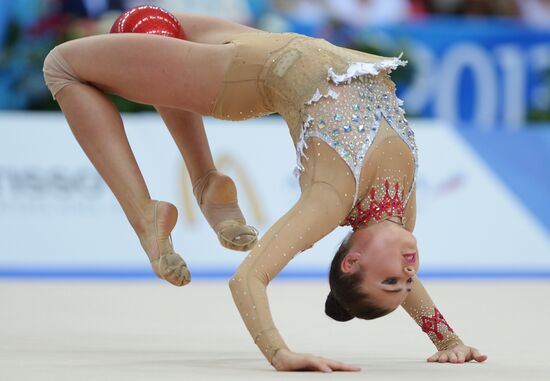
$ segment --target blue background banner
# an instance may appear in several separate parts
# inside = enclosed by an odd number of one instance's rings
[[[410,83],[401,83],[400,92],[410,113],[421,116],[441,118],[456,124],[466,123],[484,128],[490,128],[500,126],[518,128],[531,120],[537,120],[541,114],[550,109],[550,30],[535,29],[511,20],[503,21],[476,19],[452,19],[445,18],[365,30],[360,35],[362,39],[384,51],[404,52],[404,58],[409,60],[413,68]]]
[[[538,278],[550,276],[550,246],[547,196],[550,192],[547,167],[549,129],[516,131],[460,131],[441,121],[413,120],[420,164],[417,182],[417,221],[415,231],[421,255],[421,274],[426,277],[467,278]],[[0,242],[0,278],[147,278],[152,276],[146,257],[115,199],[76,143],[61,113],[19,113],[0,113],[0,123],[3,127],[0,142],[0,231],[8,232]],[[284,121],[279,118],[258,118],[228,125],[226,121],[204,118],[216,166],[235,179],[239,193],[240,204],[247,218],[262,234],[295,204],[300,192],[297,180],[292,174],[296,157]],[[182,254],[196,278],[227,277],[233,273],[246,254],[223,249],[193,200],[192,189],[180,155],[158,115],[151,113],[123,114],[128,137],[153,197],[173,202],[179,209],[180,217],[172,235],[176,249]],[[292,260],[285,272],[285,276],[297,278],[325,278],[331,259],[350,227],[340,227]]]

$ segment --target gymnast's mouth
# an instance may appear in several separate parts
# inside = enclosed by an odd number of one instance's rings
[[[407,253],[409,254],[404,254],[402,255],[407,263],[410,264],[415,264],[416,260],[416,253]]]

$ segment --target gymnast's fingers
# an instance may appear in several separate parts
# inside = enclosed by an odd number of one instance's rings
[[[472,351],[473,359],[478,362],[482,362],[488,359],[486,355],[481,355],[478,349],[474,348],[472,348]]]
[[[324,359],[322,360],[326,362],[326,364],[330,366],[332,370],[339,371],[359,371],[362,369],[361,368],[336,361],[328,359]]]
[[[453,352],[452,351],[449,355],[449,362],[453,363],[457,363],[458,361],[457,354]]]
[[[457,353],[458,363],[464,363],[465,361],[466,356],[465,355],[463,352],[459,352]]]
[[[323,359],[319,358],[318,360],[312,361],[310,370],[311,369],[314,370],[318,370],[325,373],[329,373],[333,372],[332,368],[327,364],[326,363]]]
[[[443,352],[445,353],[442,353],[439,357],[438,361],[439,363],[443,363],[448,361],[448,357],[447,353]]]

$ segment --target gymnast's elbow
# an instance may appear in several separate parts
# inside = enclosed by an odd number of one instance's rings
[[[247,284],[249,279],[247,272],[238,269],[230,279],[228,283],[230,289],[234,298],[238,295],[242,295],[247,288]]]
[[[233,274],[235,275],[229,279],[228,284],[228,285],[233,296],[235,296],[238,292],[238,290],[241,286],[239,281],[237,281],[237,274]]]
[[[253,275],[253,271],[247,270],[238,269],[228,282],[229,287],[234,298],[239,297],[245,296],[251,289],[266,288],[267,283],[257,277]]]

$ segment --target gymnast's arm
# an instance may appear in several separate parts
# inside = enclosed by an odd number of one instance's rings
[[[434,304],[430,296],[418,277],[415,277],[412,287],[412,290],[402,304],[402,306],[406,311],[429,337],[438,350],[445,350],[462,342],[458,336],[446,321]]]
[[[412,290],[402,304],[402,306],[406,311],[420,327],[429,337],[436,347],[438,351],[435,355],[431,356],[427,361],[452,362],[460,362],[469,361],[473,359],[480,362],[485,360],[486,356],[481,355],[477,349],[465,346],[459,337],[436,307],[427,291],[417,276],[416,276],[413,283]],[[416,210],[416,193],[414,190],[407,207],[405,225],[406,229],[412,232],[415,224]]]
[[[317,241],[337,227],[345,215],[345,209],[338,194],[331,185],[321,182],[314,182],[304,190],[298,202],[277,222],[266,233],[241,265],[229,283],[234,300],[243,320],[256,344],[270,363],[278,370],[317,370],[329,372],[333,370],[359,370],[340,363],[319,357],[291,352],[276,328],[270,312],[266,291],[267,285],[288,263],[296,254],[310,247]]]
[[[428,359],[429,362],[444,362],[461,363],[473,360],[478,362],[482,362],[486,360],[488,356],[483,355],[475,348],[466,346],[452,328],[434,304],[427,291],[417,277],[412,285],[412,290],[401,305],[429,337],[439,351]]]

